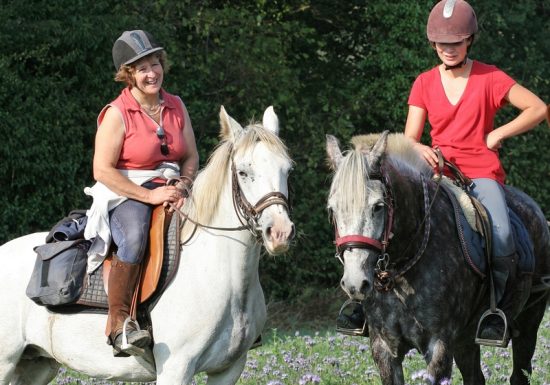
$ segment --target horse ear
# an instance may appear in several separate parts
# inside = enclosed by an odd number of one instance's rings
[[[385,130],[380,136],[376,143],[374,145],[372,149],[367,155],[367,161],[370,169],[373,170],[379,168],[382,156],[385,151],[387,144],[387,142],[389,131]]]
[[[343,158],[342,152],[341,152],[338,139],[332,135],[326,135],[326,150],[328,157],[328,161],[329,165],[332,170],[336,170],[341,162]]]
[[[234,142],[235,140],[243,130],[242,126],[238,122],[228,115],[223,105],[222,105],[220,109],[220,114],[219,112],[220,119],[220,123],[221,127],[220,136],[222,140],[226,140]]]
[[[277,116],[274,111],[273,106],[269,106],[265,111],[263,115],[262,123],[264,128],[270,131],[276,135],[278,135],[279,131],[279,121]]]

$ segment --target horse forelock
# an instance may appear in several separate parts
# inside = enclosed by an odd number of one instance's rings
[[[341,213],[346,217],[362,212],[367,198],[367,185],[368,171],[366,161],[362,152],[357,150],[351,150],[346,152],[342,161],[335,173],[330,190],[330,194],[333,199],[334,209]]]
[[[188,215],[194,220],[203,224],[208,224],[217,211],[221,195],[225,189],[231,187],[226,184],[233,154],[249,151],[260,142],[264,143],[269,150],[291,161],[288,155],[287,149],[283,142],[274,134],[266,130],[259,124],[253,124],[244,128],[242,134],[236,139],[235,143],[228,140],[220,142],[209,158],[207,163],[203,169],[198,173],[193,185],[192,198],[187,200],[183,210]]]
[[[370,170],[365,156],[372,148],[381,134],[356,135],[351,141],[353,148],[345,153],[341,163],[335,173],[331,186],[330,195],[334,199],[333,203],[342,214],[349,217],[363,211],[369,192],[368,187],[369,173],[379,170]],[[413,146],[414,142],[402,134],[389,134],[383,161],[386,162],[402,174],[431,176],[432,171],[427,162],[418,155]]]
[[[287,148],[278,136],[266,129],[264,129],[262,125],[258,123],[252,123],[245,127],[241,136],[237,140],[234,146],[234,152],[236,153],[250,151],[258,142],[262,142],[266,146],[268,150],[290,160]]]

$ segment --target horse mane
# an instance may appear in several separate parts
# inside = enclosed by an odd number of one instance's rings
[[[230,189],[230,185],[225,182],[230,179],[230,165],[233,155],[251,150],[258,142],[262,142],[273,152],[290,159],[287,148],[278,136],[267,130],[260,123],[252,123],[246,126],[234,142],[227,138],[223,138],[211,154],[205,167],[198,173],[193,185],[190,199],[187,199],[182,211],[186,213],[193,221],[203,224],[209,224],[219,207],[220,198],[226,189]],[[187,229],[186,234],[191,232],[193,226],[186,226]]]
[[[365,154],[369,152],[380,137],[380,132],[375,134],[359,135],[355,136],[351,139],[352,149],[344,153],[343,159],[334,176],[329,195],[337,197],[337,202],[334,202],[345,216],[357,214],[364,206],[368,196],[367,184],[370,169]],[[422,174],[430,177],[433,172],[426,161],[420,157],[413,147],[414,141],[402,134],[393,133],[388,135],[387,143],[383,159],[394,168],[405,174],[414,175]]]
[[[422,158],[418,154],[414,148],[414,141],[401,133],[393,133],[388,135],[385,153],[386,155],[386,161],[394,167],[402,172],[408,171],[414,173],[420,173],[424,175],[431,175],[432,171],[427,162]],[[360,135],[355,136],[351,139],[351,143],[357,151],[366,152],[370,151],[380,136],[379,132],[374,134]]]

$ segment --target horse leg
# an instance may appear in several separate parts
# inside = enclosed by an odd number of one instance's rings
[[[481,369],[480,360],[480,346],[474,343],[459,345],[454,350],[454,358],[458,368],[460,370],[463,380],[463,385],[485,385],[485,378]],[[473,341],[473,337],[469,339]]]
[[[247,357],[245,353],[245,355],[233,363],[232,365],[222,372],[208,373],[208,379],[206,385],[234,385],[239,379],[245,366]]]
[[[439,384],[445,381],[449,381],[451,377],[452,371],[453,357],[449,352],[444,341],[437,339],[431,342],[429,348],[425,355],[425,359],[428,366],[427,368],[427,372],[433,384]]]
[[[389,347],[384,340],[377,336],[371,339],[371,349],[373,358],[379,370],[381,380],[383,385],[404,385],[404,377],[402,365],[403,358],[392,354]]]
[[[14,375],[15,371],[23,353],[24,349],[24,345],[21,344],[19,347],[13,347],[14,351],[10,352],[9,340],[6,342],[7,338],[2,338],[2,341],[7,343],[2,344],[2,348],[0,348],[0,385],[9,385],[11,380]]]
[[[44,357],[39,357],[31,359],[21,359],[17,365],[10,384],[13,385],[47,385],[51,380],[55,378],[60,367],[59,363],[52,359]]]
[[[546,307],[546,299],[539,302],[535,305],[522,312],[516,319],[515,323],[518,327],[519,335],[513,338],[512,348],[513,352],[513,370],[510,379],[511,385],[527,385],[529,382],[524,372],[531,374],[532,370],[532,365],[531,361],[535,351],[537,338],[538,329],[543,318]]]

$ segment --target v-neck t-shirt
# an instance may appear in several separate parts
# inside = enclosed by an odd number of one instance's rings
[[[505,174],[500,161],[498,151],[491,150],[486,146],[485,138],[494,128],[494,118],[498,110],[506,104],[505,95],[516,82],[509,76],[495,66],[473,61],[471,70],[464,91],[455,105],[451,104],[445,92],[442,82],[439,67],[435,67],[419,75],[413,84],[408,100],[408,104],[424,109],[431,127],[430,133],[433,147],[438,146],[441,150],[445,158],[456,164],[463,173],[470,178],[489,178],[504,184]]]

